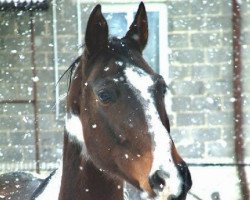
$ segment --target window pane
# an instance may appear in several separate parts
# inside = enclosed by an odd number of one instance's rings
[[[104,15],[109,25],[109,33],[111,36],[115,36],[119,38],[123,37],[126,33],[127,25],[126,13],[104,13]]]
[[[149,64],[155,71],[159,72],[159,13],[157,12],[147,12],[148,19],[149,33],[148,43],[145,50],[144,51],[144,57]]]

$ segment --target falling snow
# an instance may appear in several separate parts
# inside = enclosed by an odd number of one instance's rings
[[[231,1],[189,0],[191,1],[171,1],[156,8],[147,6],[155,12],[148,12],[149,28],[149,40],[148,45],[144,52],[144,57],[151,67],[162,74],[170,88],[165,99],[171,126],[171,134],[181,156],[189,163],[234,163],[234,122],[240,122],[233,116],[234,104],[238,101],[233,92],[233,73],[232,44],[233,46],[231,15]],[[67,82],[67,74],[57,83],[62,74],[82,50],[84,33],[77,35],[79,30],[85,28],[85,20],[93,6],[80,3],[81,18],[78,18],[77,9],[79,5],[69,6],[67,1],[58,2],[57,11],[57,24],[53,24],[52,9],[44,12],[35,12],[35,63],[37,70],[37,74],[33,75],[30,22],[29,13],[22,11],[12,12],[0,11],[0,70],[0,133],[1,137],[0,146],[0,172],[13,171],[17,169],[24,170],[31,170],[35,169],[35,163],[30,161],[35,158],[35,110],[37,110],[41,150],[40,148],[41,166],[44,170],[56,168],[62,155],[62,135],[64,127],[63,119],[65,110],[64,105],[68,89]],[[223,199],[238,199],[238,180],[233,167],[191,167],[194,184],[192,192],[203,199],[216,199],[216,195]],[[250,75],[249,58],[249,1],[236,0],[241,5],[242,23],[241,49],[242,53],[242,76],[241,81],[243,88],[237,88],[241,92],[243,115],[243,134],[245,153],[245,162],[250,163],[250,141],[249,137],[250,127],[250,94],[248,73]],[[118,12],[123,5],[118,4],[114,14],[105,14],[109,24],[113,23],[110,29],[111,36],[113,32],[119,37],[123,36],[128,26],[127,17]],[[224,176],[216,184],[211,177],[217,177],[219,173]],[[126,80],[122,76],[113,80],[118,83]],[[34,107],[34,95],[36,91],[38,107]],[[166,18],[159,20],[158,10],[163,17],[166,8]],[[135,123],[129,118],[128,124],[132,129]],[[110,67],[104,67],[103,70],[107,75],[110,71]],[[115,63],[119,67],[124,67],[122,60]],[[89,82],[83,81],[82,85],[90,87]],[[92,129],[98,128],[97,124],[91,124]],[[55,29],[57,38],[52,37]],[[124,158],[129,159],[129,155],[125,153]],[[226,191],[223,186],[228,183]],[[137,154],[138,159],[143,155]],[[16,99],[22,102],[15,103]],[[38,88],[33,88],[36,83]],[[212,174],[209,178],[206,174]],[[21,187],[17,183],[16,188]],[[0,198],[6,198],[0,194]],[[249,178],[249,168],[247,172]],[[120,189],[120,184],[116,187]],[[84,191],[89,192],[89,188]],[[125,47],[124,43],[120,44]]]

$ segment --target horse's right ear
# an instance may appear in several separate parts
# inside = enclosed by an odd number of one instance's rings
[[[104,48],[107,47],[108,43],[108,27],[107,22],[104,17],[101,11],[101,5],[98,4],[93,10],[91,14],[90,15],[87,26],[85,37],[85,42],[88,55],[92,55],[94,52]]]

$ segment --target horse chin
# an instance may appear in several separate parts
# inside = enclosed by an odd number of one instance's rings
[[[153,196],[149,194],[146,192],[141,192],[140,197],[142,200],[152,200],[156,197],[155,196],[154,194]]]
[[[140,187],[142,191],[140,195],[142,199],[148,199],[146,200],[150,199],[153,199],[158,195],[154,192],[156,191],[153,191],[149,184],[150,183],[147,183],[140,186]]]
[[[156,192],[152,190],[153,191],[148,192],[150,191],[142,191],[140,194],[140,198],[143,200],[155,200],[166,199],[166,195],[164,199],[164,196],[160,193]]]
[[[183,197],[177,197],[174,195],[170,193],[168,189],[166,189],[162,191],[152,190],[153,189],[147,190],[143,189],[143,191],[141,191],[140,196],[142,200],[159,200],[163,199],[174,200],[185,200],[186,195]]]
[[[145,192],[141,192],[140,197],[142,200],[158,200],[165,199],[169,199],[169,196],[168,195],[164,195],[161,191],[160,193],[158,192],[154,192],[150,193],[143,191]]]

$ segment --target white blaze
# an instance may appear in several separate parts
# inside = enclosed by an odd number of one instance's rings
[[[137,67],[133,66],[126,66],[124,71],[127,81],[130,86],[134,91],[138,97],[138,99],[141,103],[144,109],[147,122],[149,129],[150,134],[152,134],[155,144],[153,155],[153,162],[150,174],[151,175],[158,170],[162,170],[169,174],[169,178],[165,178],[166,185],[163,192],[161,192],[160,197],[164,192],[164,195],[169,194],[178,195],[180,192],[181,183],[181,179],[178,172],[173,160],[171,153],[172,142],[170,137],[166,129],[162,123],[158,112],[157,111],[152,94],[150,92],[150,87],[154,85],[154,83],[150,75],[141,69]]]

